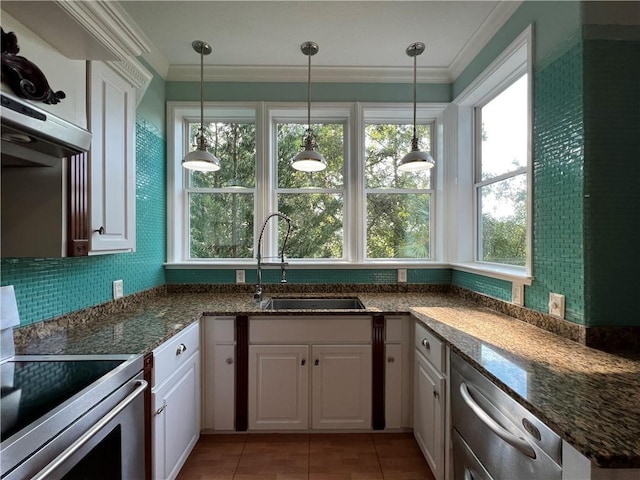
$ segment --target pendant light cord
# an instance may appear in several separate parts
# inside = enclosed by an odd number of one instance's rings
[[[417,140],[416,119],[416,106],[417,98],[416,89],[417,77],[416,73],[417,67],[417,55],[413,55],[414,63],[414,75],[413,82],[414,80],[413,93],[413,138]]]
[[[204,56],[204,44],[200,46],[201,66],[200,91],[201,120],[200,133],[200,145],[204,145],[204,105],[203,107],[204,99],[203,88],[204,78],[203,72],[204,66],[203,60]]]
[[[308,107],[308,129],[309,133],[311,131],[310,118],[310,110],[311,112],[310,103],[310,95],[311,73],[311,54],[309,54],[308,57],[308,80],[307,85]]]

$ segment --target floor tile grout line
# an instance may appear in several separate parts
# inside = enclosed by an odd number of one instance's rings
[[[372,437],[372,438],[374,449],[376,453],[376,457],[380,471],[383,480],[385,479],[385,476],[383,468],[380,460],[380,456],[376,442],[373,436]]]
[[[242,448],[236,462],[236,464],[232,478],[232,480],[234,480],[236,477],[239,465],[245,449],[247,441],[247,436],[243,436],[243,439]]]

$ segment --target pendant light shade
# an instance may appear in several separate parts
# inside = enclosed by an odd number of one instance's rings
[[[411,145],[411,151],[402,158],[397,168],[401,171],[406,172],[412,172],[424,170],[432,168],[436,163],[430,154],[419,150],[416,128],[416,86],[417,56],[423,53],[425,49],[425,44],[421,42],[417,42],[408,46],[406,50],[407,55],[414,58],[413,98],[413,135]]]
[[[311,74],[311,56],[315,55],[319,50],[319,46],[314,42],[309,41],[301,44],[301,50],[303,54],[308,56],[308,80],[307,84],[308,108],[308,126],[305,132],[302,146],[303,150],[294,157],[291,161],[291,166],[296,170],[308,172],[316,172],[326,169],[326,161],[322,155],[317,150],[317,143],[313,132],[311,126],[310,112],[311,108],[310,96]]]
[[[208,172],[213,172],[220,169],[220,160],[207,150],[207,141],[205,135],[203,86],[204,82],[203,75],[204,68],[203,61],[204,55],[208,55],[212,52],[212,48],[208,43],[198,40],[192,42],[192,46],[195,51],[200,54],[201,65],[200,74],[200,132],[196,140],[197,143],[196,150],[188,153],[183,159],[182,166],[187,169],[195,171]]]

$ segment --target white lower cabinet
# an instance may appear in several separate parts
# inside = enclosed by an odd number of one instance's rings
[[[371,428],[372,374],[371,317],[351,317],[341,318],[336,316],[327,318],[309,317],[311,318],[277,317],[250,319],[248,407],[248,430],[268,430],[345,429],[358,430]]]
[[[253,345],[249,347],[249,429],[274,429],[283,430],[308,428],[309,403],[308,390],[309,381],[308,358],[309,349],[307,345],[298,346],[294,345],[273,346]]]
[[[415,438],[432,472],[437,480],[445,479],[445,425],[446,421],[445,412],[446,379],[440,368],[436,368],[435,363],[440,367],[442,358],[442,344],[425,330],[421,325],[416,324],[414,371],[414,408],[413,422]]]
[[[371,345],[282,345],[278,346],[250,345],[249,350],[249,429],[287,430],[294,429],[370,429],[371,423]]]
[[[313,362],[312,371],[312,429],[369,429],[371,425],[371,402],[372,354],[370,345],[341,345],[337,346],[312,346],[312,353]]]
[[[235,427],[235,388],[236,364],[235,317],[203,317],[202,322],[202,341],[203,349],[202,353],[203,377],[203,426],[204,430],[227,431],[233,431]]]
[[[199,438],[201,423],[200,419],[201,395],[199,336],[199,330],[197,322],[154,350],[154,363],[152,395],[152,434],[153,478],[157,480],[175,479]]]

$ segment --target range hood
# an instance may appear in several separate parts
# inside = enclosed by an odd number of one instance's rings
[[[2,166],[54,166],[63,159],[89,150],[91,143],[91,133],[87,130],[73,124],[6,92],[1,92],[1,136]]]

